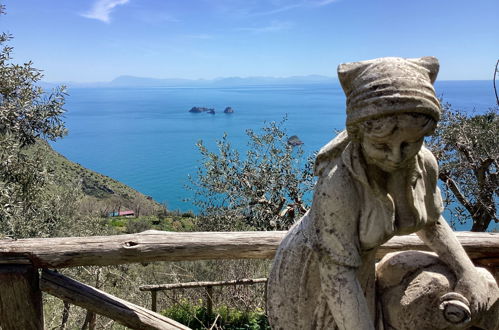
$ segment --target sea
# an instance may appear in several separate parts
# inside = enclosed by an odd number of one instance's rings
[[[296,135],[304,142],[303,147],[307,155],[316,151],[334,137],[337,131],[345,128],[345,97],[339,84],[325,84],[236,86],[232,87],[126,87],[70,88],[66,100],[65,120],[69,133],[66,137],[52,144],[55,149],[69,159],[85,167],[116,179],[151,197],[160,202],[164,202],[170,210],[197,211],[192,202],[184,201],[192,196],[187,188],[189,174],[195,178],[196,170],[201,164],[201,157],[195,143],[201,140],[212,151],[216,151],[216,143],[226,132],[233,147],[244,150],[248,141],[246,129],[259,130],[266,122],[286,120],[284,127],[289,135]],[[492,81],[438,81],[435,86],[437,95],[454,107],[470,112],[482,113],[495,104],[495,99]],[[194,106],[215,108],[216,114],[188,112]],[[222,111],[229,106],[234,109],[234,114],[226,114]]]

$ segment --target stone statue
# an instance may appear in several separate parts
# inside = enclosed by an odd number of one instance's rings
[[[347,97],[347,114],[346,129],[321,149],[316,160],[315,173],[318,177],[311,209],[289,231],[278,249],[268,282],[268,314],[271,325],[275,330],[336,329],[357,330],[382,329],[466,329],[474,326],[488,330],[499,329],[499,290],[496,282],[487,271],[475,268],[441,214],[443,209],[441,196],[437,183],[438,167],[434,156],[423,145],[424,136],[432,134],[440,117],[441,108],[433,87],[439,68],[438,60],[432,56],[417,59],[385,58],[339,65],[338,71],[339,79]],[[438,256],[415,252],[387,256],[379,265],[376,272],[375,258],[376,249],[395,235],[403,235],[415,232]],[[484,322],[485,315],[490,321]]]

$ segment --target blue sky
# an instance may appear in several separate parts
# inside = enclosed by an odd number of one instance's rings
[[[499,0],[493,0],[256,0],[0,0],[6,7],[7,15],[0,17],[0,30],[13,34],[14,57],[17,63],[32,59],[36,67],[44,69],[46,81],[70,81],[83,82],[108,81],[120,75],[132,75],[144,77],[206,79],[233,76],[286,76],[315,74],[335,76],[338,63],[388,56],[415,57],[430,55],[438,57],[441,63],[440,80],[471,79],[492,79],[493,68],[499,56]]]

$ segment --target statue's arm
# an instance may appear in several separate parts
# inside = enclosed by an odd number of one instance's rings
[[[436,222],[428,225],[418,232],[416,233],[430,249],[437,253],[442,261],[450,267],[458,278],[471,274],[475,274],[476,271],[473,264],[466,253],[464,249],[459,242],[456,236],[443,217],[440,217]]]
[[[355,268],[335,264],[328,258],[324,258],[320,263],[320,270],[322,291],[326,295],[328,306],[334,318],[337,327],[341,330],[361,329],[366,330],[374,330],[374,326],[370,316],[366,300],[362,289],[357,279]]]
[[[457,280],[454,290],[464,295],[470,301],[471,305],[472,311],[478,312],[487,306],[487,287],[486,283],[481,277],[471,261],[452,230],[443,217],[440,217],[436,222],[428,225],[417,233],[417,234],[432,250],[438,254],[441,260],[449,266],[456,276]]]
[[[461,293],[470,301],[472,310],[476,312],[484,308],[487,298],[487,289],[486,281],[482,279],[452,230],[443,217],[439,215],[438,220],[430,223],[416,234],[435,252],[439,255],[440,259],[449,266],[456,276],[457,282],[455,286],[454,291]],[[427,189],[426,196],[432,196],[434,205],[428,209],[438,209],[437,214],[442,212],[442,203],[441,194],[437,184],[438,176],[438,164],[432,153],[423,146],[422,151],[426,176],[425,175]]]

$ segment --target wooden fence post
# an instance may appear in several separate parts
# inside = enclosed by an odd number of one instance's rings
[[[41,292],[39,288],[39,275],[37,270],[30,265],[0,265],[0,327],[4,330],[43,330],[43,309]]]
[[[206,287],[207,299],[207,311],[208,315],[212,315],[213,313],[213,286],[208,286]]]
[[[268,293],[268,289],[267,282],[265,282],[264,287],[264,295],[265,309],[265,313],[269,312],[268,311],[267,301]]]
[[[63,309],[61,325],[59,329],[60,330],[65,330],[66,328],[69,317],[70,310],[70,306],[71,306],[68,302],[64,302],[63,305],[64,306]]]
[[[151,290],[151,300],[152,298],[151,305],[151,310],[155,312],[157,312],[157,291],[155,290]]]
[[[92,312],[87,310],[86,316],[82,327],[83,330],[88,328],[88,330],[95,330],[96,324],[96,314]]]

